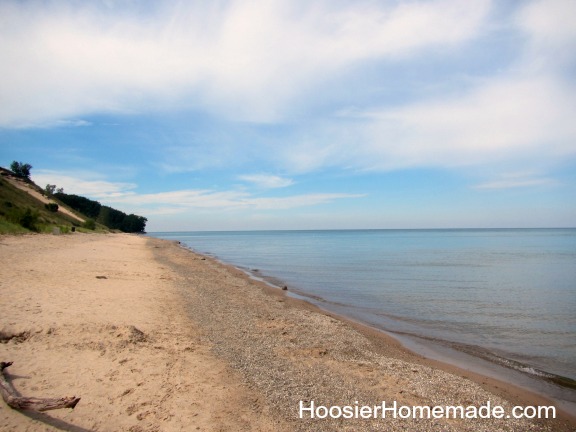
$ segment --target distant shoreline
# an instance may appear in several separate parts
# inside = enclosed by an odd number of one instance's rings
[[[252,229],[240,230],[195,230],[173,231],[156,231],[146,232],[145,234],[152,237],[156,237],[163,234],[209,233],[255,233],[278,232],[312,232],[317,231],[321,232],[326,231],[328,232],[333,231],[513,231],[536,230],[575,230],[576,227],[498,227],[461,227],[459,228],[332,228],[288,229],[266,229],[256,230]]]

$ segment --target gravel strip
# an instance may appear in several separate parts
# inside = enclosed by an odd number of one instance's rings
[[[547,431],[558,430],[556,423],[518,419],[403,419],[399,418],[355,419],[299,419],[299,403],[329,406],[380,405],[384,400],[389,407],[395,400],[399,406],[481,406],[490,401],[492,406],[501,405],[508,414],[513,407],[508,401],[489,393],[470,380],[378,352],[370,340],[346,323],[318,312],[297,306],[282,296],[271,295],[258,283],[212,259],[208,259],[167,242],[155,241],[156,260],[173,268],[180,275],[179,284],[191,319],[212,346],[214,353],[240,373],[248,387],[262,394],[262,406],[290,430],[299,431],[414,431]]]

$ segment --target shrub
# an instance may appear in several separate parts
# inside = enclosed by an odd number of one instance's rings
[[[25,228],[29,229],[33,231],[38,231],[37,223],[38,221],[38,213],[28,208],[27,208],[20,220],[20,224]]]
[[[84,228],[91,230],[95,230],[96,228],[96,222],[92,219],[88,219],[84,222],[83,227]]]
[[[35,231],[39,231],[37,224],[39,220],[39,215],[37,211],[34,211],[27,207],[25,210],[17,208],[12,208],[6,215],[6,219],[11,222],[19,225],[29,230]]]
[[[46,205],[45,203],[45,208],[51,212],[57,212],[59,207],[58,204],[54,203],[47,203]]]
[[[24,179],[28,181],[30,180],[30,172],[33,166],[29,164],[16,161],[13,161],[10,167],[12,172],[18,177]]]

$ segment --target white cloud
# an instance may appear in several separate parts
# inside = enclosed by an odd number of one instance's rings
[[[564,46],[568,43],[574,45],[576,38],[576,27],[574,24],[574,18],[576,15],[576,3],[571,0],[539,0],[528,2],[525,7],[520,10],[516,17],[516,24],[528,34],[531,36],[531,43],[540,46],[544,45],[551,46]]]
[[[480,85],[469,93],[456,98],[417,103],[404,107],[387,110],[373,114],[368,129],[371,136],[366,150],[377,156],[380,163],[390,162],[409,166],[426,165],[444,166],[457,165],[471,165],[518,159],[547,159],[576,154],[576,123],[570,120],[572,112],[576,112],[574,87],[543,78],[510,79],[494,80]]]
[[[0,83],[0,126],[15,127],[103,112],[137,112],[177,105],[195,106],[232,117],[264,121],[279,118],[296,99],[306,96],[315,84],[359,62],[376,58],[401,58],[434,46],[458,44],[475,36],[489,9],[489,0],[463,2],[456,0],[441,0],[392,4],[378,4],[367,0],[335,3],[326,1],[309,2],[281,0],[262,2],[253,0],[222,3],[188,2],[162,2],[146,14],[119,13],[88,3],[4,1],[0,5],[0,55],[5,65]]]
[[[252,198],[246,201],[249,207],[252,207],[259,210],[276,210],[297,208],[329,203],[338,199],[360,198],[366,196],[362,194],[324,193],[306,194],[284,197],[256,198]]]
[[[173,213],[184,212],[194,209],[211,209],[234,210],[242,209],[263,210],[275,210],[296,208],[328,203],[338,199],[357,198],[365,195],[334,193],[316,193],[277,197],[255,197],[248,193],[240,191],[185,190],[151,194],[132,194],[109,198],[108,201],[150,209],[159,209],[163,213]]]
[[[148,194],[141,194],[134,191],[137,185],[129,183],[112,182],[96,179],[97,175],[90,173],[83,173],[64,175],[46,170],[39,170],[31,177],[37,185],[55,184],[59,187],[63,187],[66,193],[81,195],[100,200],[107,205],[119,204],[124,208],[130,208],[134,212],[140,212],[148,215],[184,213],[193,209],[250,210],[273,210],[288,209],[311,206],[328,203],[340,199],[358,198],[364,196],[360,194],[332,193],[313,193],[275,197],[259,197],[244,191],[233,190],[217,191],[206,189],[190,189]],[[268,176],[267,182],[278,183],[282,182],[286,183],[287,179],[273,176]]]
[[[513,19],[496,21],[492,2],[449,0],[399,2],[274,0],[267,2],[250,0],[223,2],[157,2],[147,13],[131,14],[130,7],[123,6],[120,13],[98,8],[94,3],[38,2],[0,1],[0,56],[6,65],[0,83],[0,126],[55,124],[93,112],[140,112],[155,109],[191,107],[223,117],[274,122],[296,112],[285,124],[287,135],[264,144],[262,136],[243,140],[227,136],[192,145],[186,138],[176,139],[162,150],[178,161],[164,165],[169,172],[227,166],[241,160],[244,165],[256,160],[290,174],[327,167],[386,170],[421,166],[456,167],[495,163],[541,164],[576,155],[576,124],[571,118],[576,109],[576,86],[567,66],[576,60],[576,31],[573,22],[575,2],[568,0],[518,2]],[[335,118],[293,120],[327,80],[336,92],[341,76],[372,60],[403,65],[405,73],[412,73],[413,61],[449,47],[466,48],[465,44],[503,24],[509,26],[498,35],[514,43],[513,59],[495,74],[463,79],[445,94],[419,95],[409,101],[376,99],[367,104],[349,99],[334,107]],[[289,186],[290,178],[244,176],[243,180],[267,188]],[[231,125],[222,120],[222,130]]]
[[[522,188],[540,186],[553,186],[558,184],[558,182],[552,178],[540,176],[536,176],[530,173],[511,173],[500,175],[497,179],[479,184],[474,187],[476,189],[486,189],[490,190],[495,189],[505,189]]]
[[[548,76],[518,76],[504,74],[500,79],[484,80],[459,94],[418,101],[400,106],[387,107],[362,112],[356,111],[349,117],[340,116],[336,123],[323,122],[307,126],[307,130],[289,136],[273,157],[279,167],[287,172],[310,172],[327,167],[336,167],[357,170],[393,170],[418,167],[458,168],[494,164],[512,165],[509,169],[537,169],[576,156],[576,123],[572,119],[576,106],[576,86]]]
[[[57,121],[55,125],[59,127],[85,127],[90,126],[93,124],[91,122],[84,120],[79,119],[75,120],[61,120]]]
[[[251,175],[244,175],[237,177],[241,180],[251,183],[260,188],[268,189],[288,187],[294,184],[294,181],[291,179],[278,176],[274,175],[262,174],[255,174]]]
[[[47,184],[54,184],[59,188],[63,188],[65,193],[80,195],[90,197],[97,199],[106,199],[110,200],[127,195],[132,194],[137,185],[132,183],[112,182],[98,179],[99,176],[96,174],[83,172],[78,174],[72,173],[65,175],[55,171],[45,170],[36,170],[32,176],[32,180],[41,187]]]
[[[44,119],[46,120],[31,119],[28,123],[28,121],[19,122],[14,124],[8,127],[15,129],[48,129],[61,128],[84,127],[92,126],[92,123],[88,121],[79,119],[72,120],[66,119]]]
[[[148,206],[164,206],[168,205],[174,208],[188,209],[193,208],[229,208],[243,205],[243,200],[249,196],[245,192],[230,191],[225,191],[221,192],[209,190],[178,190],[151,194],[134,194],[117,197],[111,201],[133,205]]]
[[[576,32],[572,17],[576,16],[576,2],[562,0],[522,2],[508,30],[524,36],[517,48],[517,56],[511,64],[496,74],[468,80],[450,88],[450,92],[404,102],[367,109],[357,107],[336,111],[338,122],[318,124],[316,130],[286,147],[278,159],[286,161],[284,168],[293,167],[295,171],[311,171],[326,166],[335,166],[365,170],[389,170],[413,167],[463,167],[501,164],[509,169],[527,168],[536,169],[576,156],[576,123],[572,118],[576,108],[576,85],[573,78],[573,68],[576,63]]]

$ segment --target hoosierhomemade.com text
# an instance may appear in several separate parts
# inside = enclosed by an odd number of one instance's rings
[[[299,401],[299,418],[322,419],[328,418],[335,419],[373,419],[377,418],[424,419],[438,419],[442,418],[453,419],[467,419],[490,418],[500,419],[505,418],[524,418],[533,419],[556,418],[556,410],[554,406],[515,406],[508,412],[500,405],[492,406],[490,401],[480,406],[414,406],[400,405],[395,401],[388,403],[383,401],[378,405],[359,405],[357,400],[353,405],[333,406],[316,405],[314,401],[306,402]]]

